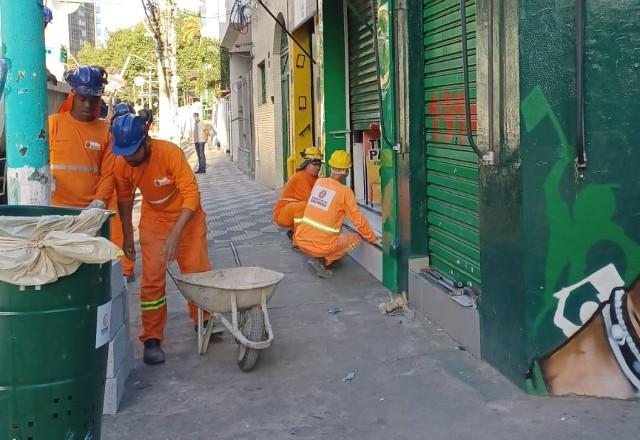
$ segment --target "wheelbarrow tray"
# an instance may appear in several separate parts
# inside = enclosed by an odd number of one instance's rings
[[[244,311],[261,305],[263,292],[267,303],[273,295],[279,283],[285,277],[281,273],[258,267],[238,267],[184,275],[170,274],[182,294],[189,300],[206,311],[220,314],[232,312],[232,302],[231,297],[235,294],[238,311]]]

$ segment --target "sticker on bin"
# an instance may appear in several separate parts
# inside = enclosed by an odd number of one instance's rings
[[[112,302],[111,301],[97,308],[97,314],[96,343],[96,348],[99,348],[106,344],[110,342],[110,333],[111,311]]]

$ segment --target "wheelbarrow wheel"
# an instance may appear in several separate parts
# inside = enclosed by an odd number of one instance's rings
[[[263,313],[260,307],[255,307],[247,311],[243,312],[241,322],[241,333],[250,340],[257,342],[265,340],[265,325]],[[251,371],[255,366],[258,360],[260,354],[260,350],[248,348],[239,343],[238,362],[239,367],[242,371],[247,372]]]

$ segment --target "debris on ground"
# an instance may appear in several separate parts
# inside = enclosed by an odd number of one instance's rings
[[[378,309],[382,314],[387,315],[393,316],[398,315],[402,315],[412,320],[415,316],[415,313],[409,308],[407,295],[405,291],[402,294],[397,296],[396,298],[384,303],[378,304]]]
[[[342,309],[337,307],[332,307],[328,309],[328,315],[332,316],[342,312]]]
[[[351,381],[353,380],[356,374],[355,372],[349,372],[342,380],[342,382]]]

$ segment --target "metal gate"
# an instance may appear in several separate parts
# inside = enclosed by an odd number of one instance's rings
[[[373,18],[370,0],[347,0],[348,37],[349,57],[349,87],[351,130],[367,130],[372,123],[379,124],[380,118],[380,112],[378,95],[376,63],[373,38]]]
[[[426,113],[425,127],[426,143],[428,242],[431,268],[453,281],[457,286],[468,285],[480,290],[479,185],[478,158],[470,146],[466,134],[463,69],[461,18],[460,0],[423,0],[424,74]],[[477,130],[476,92],[476,0],[466,0],[466,7],[470,94],[473,134]]]

